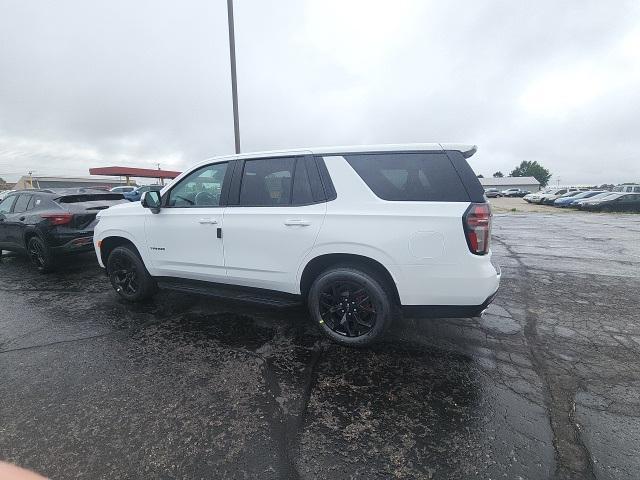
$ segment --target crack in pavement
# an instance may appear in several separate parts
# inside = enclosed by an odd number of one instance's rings
[[[310,398],[317,379],[317,369],[325,349],[321,342],[317,342],[311,349],[311,355],[305,366],[303,373],[303,383],[301,397],[297,405],[285,409],[284,404],[286,400],[282,395],[282,391],[274,363],[274,358],[271,354],[275,343],[290,339],[289,333],[278,329],[276,335],[255,351],[238,347],[233,350],[247,354],[254,358],[261,364],[266,390],[265,409],[266,417],[271,429],[271,438],[275,440],[278,459],[278,477],[294,480],[302,478],[296,464],[296,459],[299,453],[301,432],[304,426],[304,420]]]
[[[263,369],[263,374],[267,390],[266,407],[267,418],[271,428],[271,438],[275,439],[277,446],[279,469],[279,477],[294,480],[298,480],[300,476],[293,459],[289,447],[290,442],[286,422],[286,414],[283,410],[277,399],[281,397],[281,390],[273,366],[272,359],[268,358],[262,358]]]
[[[61,344],[65,344],[83,341],[104,337],[117,333],[117,331],[112,331],[101,334],[64,340],[42,344],[31,345],[27,346],[14,348],[15,349],[0,350],[0,354],[10,353],[15,352],[28,350],[48,347]]]
[[[578,383],[575,378],[565,374],[557,375],[552,374],[543,353],[543,349],[538,332],[538,316],[530,307],[530,290],[526,288],[522,290],[525,318],[524,335],[528,345],[532,363],[534,370],[543,382],[543,396],[554,438],[553,443],[556,456],[556,465],[555,478],[571,480],[576,479],[595,479],[591,456],[581,437],[575,421],[575,404],[574,399],[578,389]],[[509,245],[494,234],[493,239],[502,245],[509,254],[519,265],[517,271],[532,285],[528,270],[517,253]]]

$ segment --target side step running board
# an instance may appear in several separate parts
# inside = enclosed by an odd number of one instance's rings
[[[231,300],[264,305],[276,308],[288,308],[301,305],[301,296],[295,295],[275,291],[236,286],[201,281],[173,278],[159,277],[157,281],[159,288],[166,289],[191,294],[202,295]]]

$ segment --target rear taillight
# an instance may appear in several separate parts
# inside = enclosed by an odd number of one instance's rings
[[[64,225],[69,223],[73,220],[73,215],[68,213],[63,213],[61,214],[43,214],[42,217],[48,220],[52,226],[60,225]]]
[[[491,223],[491,211],[488,203],[472,203],[463,216],[463,224],[465,235],[469,249],[474,255],[483,255],[487,254],[489,250]]]

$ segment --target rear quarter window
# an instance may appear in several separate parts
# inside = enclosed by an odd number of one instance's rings
[[[392,153],[348,154],[343,156],[378,198],[390,201],[433,201],[448,202],[469,201],[470,197],[461,179],[449,158],[445,153]]]

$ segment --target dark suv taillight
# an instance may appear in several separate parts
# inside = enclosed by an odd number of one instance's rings
[[[472,203],[463,216],[463,225],[466,239],[470,252],[476,255],[483,255],[487,254],[489,250],[491,223],[491,211],[488,203]]]
[[[42,214],[42,217],[48,220],[52,226],[63,225],[69,224],[73,218],[73,215],[68,213],[59,213],[54,214]]]

